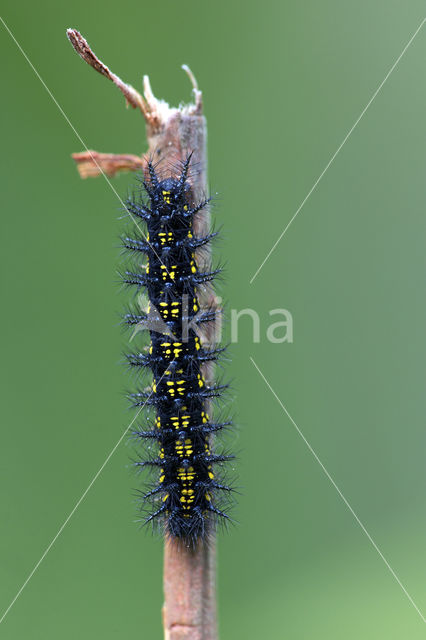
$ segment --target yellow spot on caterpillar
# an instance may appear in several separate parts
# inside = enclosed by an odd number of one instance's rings
[[[160,484],[161,483],[164,482],[165,478],[165,475],[161,475],[159,479]]]
[[[165,202],[168,204],[172,203],[171,202],[170,193],[172,192],[163,190],[162,193],[164,202]]]
[[[183,350],[182,347],[182,343],[178,342],[174,342],[176,343],[173,343],[174,351],[174,355],[176,359]]]
[[[210,471],[208,474],[209,478],[212,479],[214,478],[214,474]]]
[[[192,483],[195,478],[195,474],[194,469],[191,465],[186,471],[186,469],[182,467],[178,468],[178,472],[177,473],[178,479],[184,483]]]
[[[163,502],[164,502],[169,498],[169,494],[166,494],[163,498]]]
[[[207,501],[211,501],[211,498],[209,494],[207,493],[206,492],[205,497]]]

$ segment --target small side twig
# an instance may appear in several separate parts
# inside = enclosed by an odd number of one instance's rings
[[[207,180],[206,140],[207,136],[206,121],[202,111],[202,94],[189,67],[183,66],[193,85],[194,104],[173,108],[153,95],[148,76],[144,76],[144,95],[139,94],[131,85],[125,83],[98,58],[78,31],[69,28],[67,35],[78,54],[97,71],[114,82],[132,107],[139,108],[145,118],[148,147],[147,153],[141,156],[108,154],[91,151],[72,154],[82,177],[94,177],[103,172],[110,177],[121,171],[144,169],[147,157],[166,161],[169,166],[175,166],[192,150],[192,165],[198,169],[191,175],[191,184],[194,200],[199,202],[205,196]],[[195,550],[189,549],[171,539],[166,540],[164,564],[164,598],[163,617],[165,640],[217,640],[215,581],[216,571],[215,540],[213,535],[208,545],[200,544]],[[207,211],[202,211],[193,222],[196,234],[202,236],[209,232],[210,218]],[[200,306],[211,308],[217,305],[213,290],[207,286],[199,292]],[[203,371],[206,383],[213,382],[213,368],[210,362]],[[215,334],[213,326],[203,339],[206,346],[212,346]],[[198,256],[200,269],[209,262],[209,255],[205,251]]]
[[[82,178],[95,177],[103,173],[110,177],[114,177],[119,171],[136,171],[142,169],[144,163],[142,158],[134,155],[100,153],[92,150],[72,154],[72,157],[76,163],[79,173]]]

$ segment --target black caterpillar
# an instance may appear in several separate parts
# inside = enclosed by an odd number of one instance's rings
[[[200,338],[200,325],[216,321],[216,309],[200,309],[199,298],[200,289],[215,278],[220,269],[200,272],[196,257],[217,233],[210,233],[202,237],[195,236],[193,225],[194,217],[208,205],[210,198],[197,203],[192,201],[189,172],[191,153],[180,166],[177,177],[160,178],[152,162],[148,162],[143,184],[148,200],[143,196],[129,198],[125,205],[130,215],[145,222],[148,232],[146,236],[131,231],[122,238],[123,248],[138,259],[123,275],[124,282],[139,289],[143,287],[147,292],[150,304],[147,312],[132,308],[124,316],[125,324],[132,326],[138,325],[150,331],[150,346],[147,352],[125,354],[130,367],[145,368],[153,372],[152,388],[129,394],[134,407],[150,406],[155,408],[156,417],[147,430],[137,429],[134,435],[144,441],[157,444],[155,454],[135,461],[137,468],[152,468],[156,476],[148,491],[142,494],[142,510],[148,513],[145,522],[160,520],[166,535],[183,540],[184,545],[194,547],[199,540],[206,540],[218,522],[230,518],[225,512],[232,488],[217,475],[221,464],[234,456],[212,450],[213,435],[232,423],[228,420],[215,423],[211,420],[208,409],[211,399],[219,397],[227,385],[207,385],[203,371],[205,363],[216,361],[225,349],[204,347]],[[145,255],[147,264],[141,266],[139,257]]]

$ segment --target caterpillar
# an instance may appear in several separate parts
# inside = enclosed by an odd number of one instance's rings
[[[200,540],[206,541],[218,523],[229,519],[226,509],[229,505],[232,488],[221,475],[222,464],[234,456],[214,449],[215,434],[232,424],[231,420],[213,421],[210,416],[212,399],[220,397],[227,384],[206,384],[205,365],[218,360],[224,351],[223,347],[203,345],[201,329],[205,323],[216,322],[217,310],[213,308],[200,309],[200,292],[214,280],[221,269],[199,270],[198,255],[218,233],[197,236],[194,231],[194,218],[208,206],[210,197],[197,202],[193,201],[190,177],[191,153],[174,173],[163,179],[150,159],[141,180],[143,187],[125,203],[127,210],[134,220],[143,222],[146,226],[146,235],[131,229],[122,238],[123,250],[132,256],[131,263],[122,275],[125,285],[146,291],[150,306],[144,311],[130,306],[124,316],[124,323],[130,327],[149,331],[150,343],[146,350],[124,354],[129,367],[152,373],[152,386],[130,393],[129,397],[134,407],[147,406],[155,415],[148,423],[148,428],[137,427],[133,435],[148,446],[145,456],[139,456],[134,463],[138,469],[151,469],[151,482],[141,496],[145,522],[158,522],[166,535],[181,540],[187,547],[195,547]],[[147,262],[140,264],[141,254]]]

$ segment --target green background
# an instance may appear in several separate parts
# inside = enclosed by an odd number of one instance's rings
[[[221,638],[414,639],[426,637],[421,618],[249,360],[252,356],[419,608],[426,612],[425,481],[426,341],[424,186],[425,182],[426,30],[424,26],[252,285],[250,279],[423,19],[424,2],[388,0],[267,2],[201,1],[24,3],[4,1],[2,16],[89,148],[105,152],[140,153],[146,148],[143,120],[137,112],[125,109],[120,92],[76,57],[64,34],[67,27],[78,27],[102,59],[124,79],[140,89],[142,74],[149,73],[155,94],[175,104],[190,98],[190,85],[179,65],[189,63],[203,89],[209,128],[210,184],[221,195],[213,213],[225,232],[217,253],[228,265],[222,294],[232,309],[257,309],[261,319],[262,342],[253,345],[250,322],[244,318],[227,372],[234,384],[230,400],[239,424],[230,444],[238,453],[238,483],[243,489],[234,514],[239,524],[219,541],[219,599]],[[1,612],[6,609],[131,419],[122,393],[129,381],[120,361],[125,339],[117,325],[122,302],[116,277],[119,201],[103,179],[80,181],[69,154],[83,147],[1,24],[2,75],[1,160],[2,389],[0,583]],[[137,527],[132,491],[138,484],[129,463],[133,447],[123,441],[2,623],[0,633],[3,639],[161,638],[162,543]],[[294,344],[270,344],[265,338],[270,309],[288,308],[294,319]],[[122,175],[113,182],[123,196],[134,177]]]

